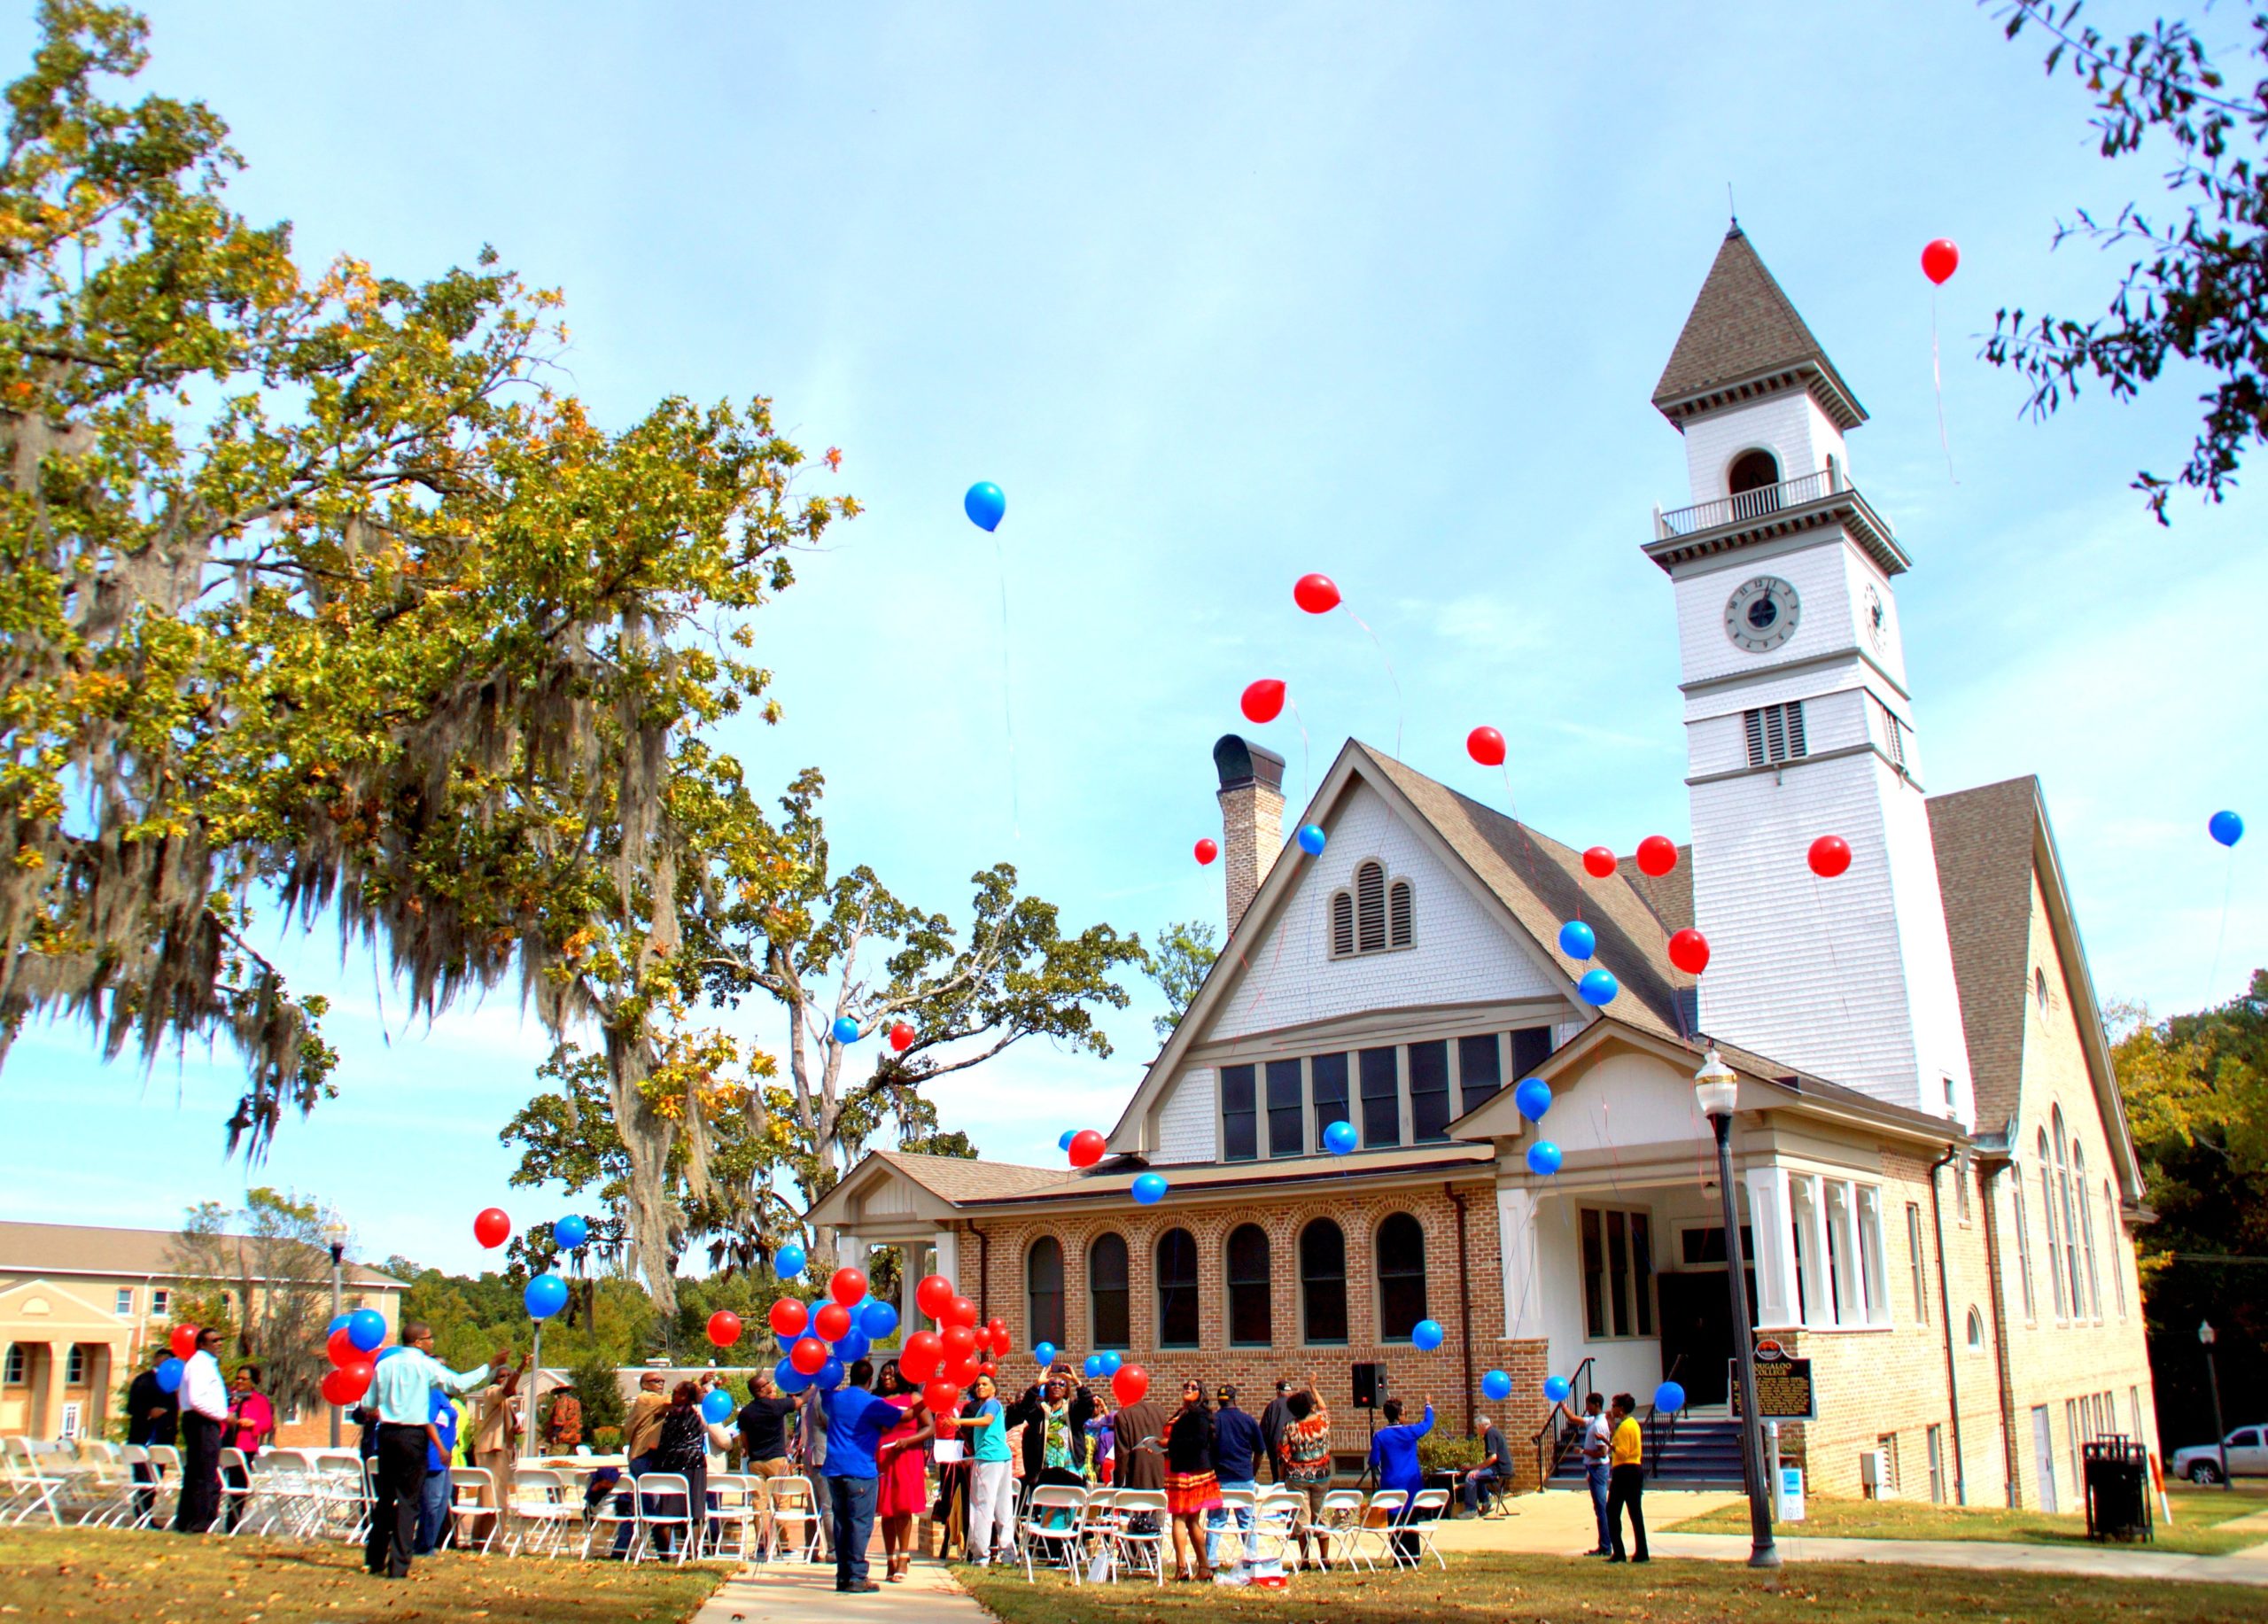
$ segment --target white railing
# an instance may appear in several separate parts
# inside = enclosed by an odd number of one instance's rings
[[[1779,510],[1816,501],[1844,488],[1838,470],[1831,467],[1798,478],[1659,515],[1658,528],[1659,539],[1686,536],[1726,524],[1753,519]]]

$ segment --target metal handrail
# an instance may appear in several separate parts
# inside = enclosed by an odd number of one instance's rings
[[[1721,525],[1759,517],[1779,510],[1816,501],[1847,487],[1833,467],[1809,474],[1662,514],[1658,524],[1658,539],[1687,536]]]
[[[1565,1450],[1566,1440],[1558,1428],[1560,1405],[1554,1404],[1532,1441],[1539,1465],[1539,1486],[1549,1481],[1555,1472]],[[1588,1356],[1581,1361],[1570,1379],[1570,1396],[1583,1393],[1595,1363],[1595,1356]]]
[[[1645,1424],[1649,1477],[1658,1477],[1661,1455],[1674,1441],[1674,1435],[1682,1410],[1670,1412],[1665,1432],[1656,1404],[1649,1402]],[[1665,1383],[1675,1381],[1687,1356],[1681,1352],[1663,1378]]]

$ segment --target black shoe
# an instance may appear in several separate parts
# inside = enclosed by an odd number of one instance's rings
[[[1611,1555],[1611,1550],[1607,1548],[1593,1548],[1581,1554],[1587,1558],[1602,1558]]]
[[[1623,1564],[1627,1559],[1622,1554],[1616,1553],[1608,1556],[1606,1559],[1609,1564]]]
[[[837,1587],[839,1592],[849,1594],[880,1593],[881,1587],[872,1581],[857,1584]]]
[[[1635,1563],[1649,1563],[1651,1559],[1650,1556],[1641,1552],[1631,1559]]]

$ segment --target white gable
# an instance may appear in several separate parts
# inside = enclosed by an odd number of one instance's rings
[[[1326,850],[1313,859],[1291,845],[1278,861],[1302,865],[1298,884],[1263,936],[1231,945],[1244,960],[1244,974],[1231,1000],[1204,1037],[1210,1041],[1371,1011],[1418,1006],[1566,996],[1568,987],[1546,973],[1472,893],[1366,783],[1354,782],[1326,828]],[[1413,945],[1408,949],[1333,960],[1328,938],[1331,893],[1349,884],[1356,864],[1371,857],[1383,862],[1390,880],[1407,879],[1413,889]]]

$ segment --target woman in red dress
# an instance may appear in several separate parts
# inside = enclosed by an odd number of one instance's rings
[[[1184,1383],[1182,1407],[1169,1423],[1165,1442],[1167,1466],[1165,1485],[1178,1579],[1210,1581],[1214,1576],[1205,1559],[1204,1533],[1199,1525],[1207,1513],[1223,1504],[1216,1472],[1215,1416],[1206,1403],[1201,1384],[1192,1379]]]
[[[929,1504],[927,1479],[927,1446],[935,1435],[935,1422],[916,1388],[904,1379],[897,1360],[884,1363],[877,1379],[876,1395],[901,1410],[901,1420],[881,1439],[876,1458],[880,1472],[876,1511],[883,1534],[888,1581],[901,1582],[913,1555],[913,1521]]]

